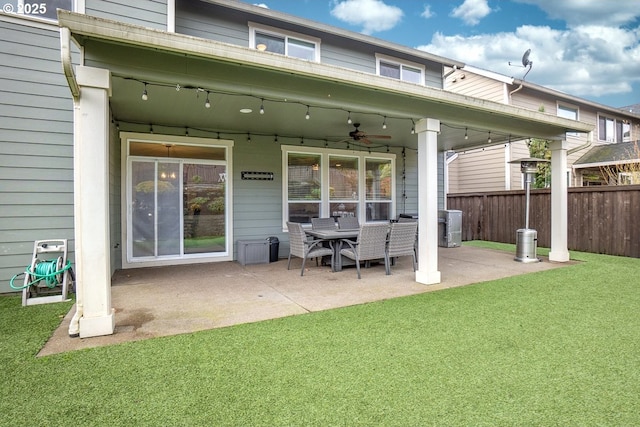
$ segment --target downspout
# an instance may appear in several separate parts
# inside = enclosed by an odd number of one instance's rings
[[[71,59],[71,39],[69,27],[60,27],[60,34],[61,59],[63,71],[67,80],[73,98],[74,110],[74,146],[75,144],[75,137],[78,133],[78,121],[76,117],[78,109],[78,103],[80,96],[80,89],[75,76]],[[80,333],[79,321],[83,314],[83,290],[81,281],[76,281],[75,285],[76,301],[76,311],[70,322],[69,329],[69,337],[78,337]]]
[[[519,87],[514,90],[510,92],[509,91],[509,96],[510,98],[513,94],[517,92],[523,88],[523,84],[521,83]]]
[[[594,132],[590,132],[588,137],[588,141],[584,144],[580,146],[576,147],[573,148],[567,151],[567,155],[569,155],[584,149],[589,148],[592,144],[592,133]]]
[[[74,101],[78,100],[80,95],[80,91],[73,69],[71,58],[71,49],[70,45],[71,41],[70,30],[68,27],[61,27],[60,30],[61,55],[61,59],[63,70],[73,97]]]

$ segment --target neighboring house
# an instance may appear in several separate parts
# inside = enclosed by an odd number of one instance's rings
[[[110,277],[115,269],[235,260],[237,240],[280,237],[281,256],[288,252],[286,221],[309,222],[313,216],[354,215],[362,222],[389,221],[404,212],[419,213],[419,263],[415,281],[427,284],[441,282],[437,261],[438,209],[445,207],[444,153],[485,146],[489,135],[495,142],[531,138],[552,139],[552,167],[566,169],[565,132],[591,133],[593,125],[442,90],[445,68],[465,66],[455,61],[249,4],[226,0],[69,1],[57,17],[49,13],[54,4],[63,8],[65,1],[43,2],[47,15],[0,13],[0,56],[0,122],[2,126],[0,177],[0,271],[3,283],[29,263],[34,239],[68,238],[74,247],[78,308],[69,328],[84,337],[113,333],[114,315],[110,301]],[[566,186],[558,179],[553,185],[551,260],[567,261]]]
[[[601,146],[636,141],[640,138],[640,114],[631,107],[613,108],[521,80],[466,65],[462,68],[447,70],[444,86],[446,90],[462,94],[486,99],[529,110],[544,112],[569,119],[591,123],[594,127],[594,131],[589,133],[568,132],[565,138],[568,144],[567,177],[569,186],[592,185],[594,178],[598,183],[603,181],[592,173],[593,169],[580,167],[575,163],[593,149],[602,154]],[[518,165],[508,162],[530,156],[528,143],[530,139],[523,140],[514,136],[506,142],[502,141],[498,144],[487,143],[485,147],[457,151],[450,154],[447,164],[448,193],[460,193],[484,191],[516,190],[524,188],[523,178]]]

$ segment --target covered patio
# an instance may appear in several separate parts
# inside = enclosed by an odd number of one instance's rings
[[[286,269],[286,258],[273,263],[242,266],[235,262],[122,270],[113,277],[112,300],[116,313],[116,327],[113,335],[88,338],[71,338],[68,334],[69,323],[74,312],[73,308],[40,353],[41,356],[75,350],[192,332],[315,312],[468,285],[513,276],[567,266],[568,263],[549,262],[545,256],[540,263],[515,263],[513,253],[467,246],[455,248],[439,248],[439,267],[445,279],[439,284],[428,286],[415,282],[410,257],[399,258],[390,275],[385,275],[383,263],[362,270],[362,279],[358,281],[354,267],[334,273],[327,267],[317,267],[311,261],[304,276],[300,277],[300,259],[293,260],[291,270]]]
[[[74,158],[76,259],[79,307],[68,331],[86,337],[112,334],[117,323],[118,310],[110,298],[115,298],[117,286],[111,287],[111,273],[127,263],[131,204],[125,197],[128,147],[119,143],[123,131],[165,142],[154,146],[162,152],[146,154],[157,159],[168,158],[172,139],[187,144],[198,138],[225,142],[234,155],[225,159],[226,223],[225,249],[215,261],[226,262],[234,259],[235,240],[284,232],[286,220],[283,210],[282,145],[339,150],[350,156],[378,153],[401,158],[392,181],[395,194],[391,215],[402,213],[408,207],[419,214],[419,250],[418,271],[410,273],[412,286],[421,287],[447,281],[439,267],[437,240],[437,211],[445,206],[441,163],[443,151],[486,146],[532,137],[551,140],[553,184],[551,260],[568,262],[566,211],[566,152],[565,131],[588,132],[593,127],[580,122],[414,84],[329,65],[295,59],[243,47],[60,11],[62,63],[75,101],[75,149]],[[261,189],[241,181],[241,172],[272,173],[280,187]],[[384,133],[389,139],[368,144],[349,136],[356,122],[370,134]],[[74,70],[71,60],[71,40],[83,48],[83,64]],[[178,266],[194,260],[177,260],[170,271],[195,268]],[[194,262],[211,262],[204,257]],[[399,182],[411,174],[411,181]]]

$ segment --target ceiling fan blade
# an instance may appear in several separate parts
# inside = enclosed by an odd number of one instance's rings
[[[362,137],[357,141],[362,142],[366,144],[369,145],[372,143],[367,137]]]
[[[370,135],[368,134],[363,137],[369,138],[380,139],[391,139],[391,136],[389,135]]]

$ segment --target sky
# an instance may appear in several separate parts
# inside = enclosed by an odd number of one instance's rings
[[[244,1],[249,3],[360,33],[463,62],[468,65],[528,81],[611,107],[622,107],[640,103],[640,0],[274,0]],[[522,56],[530,48],[531,68],[529,72],[522,65]]]

